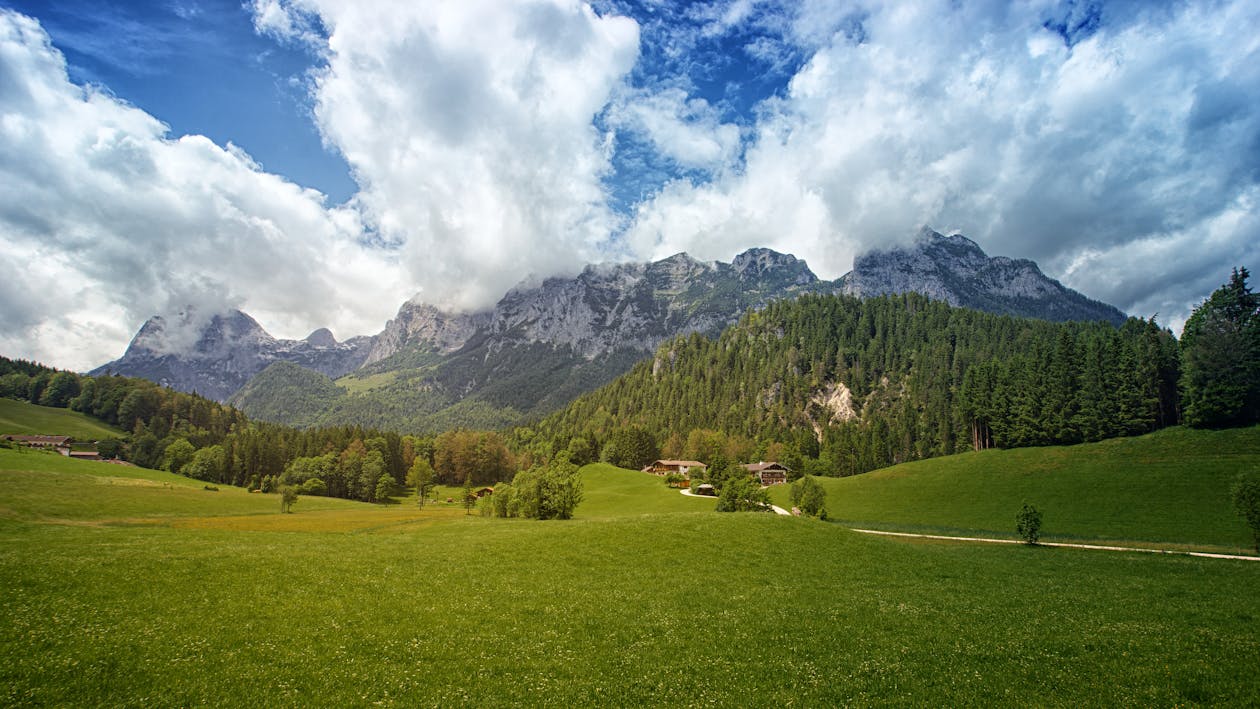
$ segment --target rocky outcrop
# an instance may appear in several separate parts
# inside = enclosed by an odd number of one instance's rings
[[[1084,320],[1089,321],[1103,320],[1119,325],[1126,319],[1125,314],[1112,306],[1092,300],[1048,277],[1030,260],[988,256],[976,243],[959,234],[945,236],[925,227],[911,246],[864,254],[855,258],[853,270],[841,279],[843,293],[866,297],[914,291],[954,305],[989,312],[1056,321]]]

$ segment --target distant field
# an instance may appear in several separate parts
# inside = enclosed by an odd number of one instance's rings
[[[303,496],[292,514],[279,515],[277,497],[224,487],[217,492],[177,475],[0,449],[0,705],[118,706],[607,705],[1110,705],[1254,704],[1260,696],[1260,563],[1124,553],[913,542],[866,537],[833,524],[766,514],[721,514],[705,511],[713,502],[684,498],[649,476],[599,465],[582,469],[588,497],[573,521],[492,520],[443,504],[417,508],[413,497],[385,506]]]
[[[335,380],[335,384],[345,389],[352,394],[364,393],[390,385],[396,380],[398,372],[393,371],[367,375],[348,375]]]
[[[90,417],[67,409],[38,406],[26,402],[0,397],[0,434],[45,435],[64,435],[80,440],[95,440],[123,435],[122,431]]]
[[[1043,512],[1043,534],[1047,539],[1136,541],[1160,545],[1252,552],[1250,532],[1227,498],[1231,482],[1243,470],[1260,470],[1260,427],[1222,431],[1203,431],[1175,428],[1140,437],[1073,446],[983,451],[915,462],[845,479],[820,479],[828,492],[827,504],[831,517],[848,525],[912,531],[981,533],[987,535],[1013,537],[1015,514],[1026,500]],[[776,486],[771,493],[777,504],[788,505],[787,487]]]

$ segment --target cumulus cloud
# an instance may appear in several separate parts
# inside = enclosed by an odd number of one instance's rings
[[[300,333],[312,321],[355,333],[380,324],[396,306],[402,275],[389,252],[362,246],[360,218],[350,209],[327,209],[321,195],[263,171],[239,148],[218,146],[200,135],[172,139],[161,122],[97,88],[76,86],[68,80],[65,61],[35,20],[11,12],[0,12],[0,230],[5,242],[0,265],[6,276],[0,295],[4,324],[0,347],[7,355],[36,358],[66,367],[87,368],[117,356],[137,325],[155,313],[171,313],[192,304],[208,312],[242,306],[279,334]]]
[[[250,9],[256,31],[310,48],[320,61],[308,76],[313,118],[326,144],[349,163],[360,192],[342,207],[260,168],[244,151],[197,136],[171,136],[165,124],[99,88],[69,82],[64,61],[35,20],[0,12],[0,263],[0,347],[7,354],[85,368],[116,356],[139,323],[153,314],[242,307],[276,335],[294,337],[326,324],[342,336],[371,333],[409,296],[447,307],[482,309],[525,276],[563,273],[611,256],[647,258],[682,252],[723,261],[747,247],[764,245],[801,256],[824,278],[842,275],[858,251],[911,238],[921,225],[964,232],[994,254],[1035,258],[1048,273],[1096,298],[1175,325],[1237,265],[1255,265],[1260,251],[1260,106],[1260,44],[1254,36],[1260,9],[1244,0],[1150,8],[1145,4],[972,3],[806,0],[798,5],[742,0],[700,6],[587,4],[578,0],[406,2],[402,0],[253,0]],[[619,213],[610,198],[611,184],[647,185],[642,201]],[[617,182],[640,164],[651,180]],[[743,66],[759,67],[761,81],[740,79]]]
[[[640,253],[663,255],[684,249],[706,258],[725,257],[742,246],[763,243],[803,255],[821,274],[836,277],[849,269],[854,252],[910,238],[921,224],[967,233],[993,253],[1033,258],[1069,285],[1143,316],[1158,310],[1168,322],[1184,318],[1188,305],[1226,278],[1231,263],[1255,263],[1260,236],[1254,216],[1260,152],[1260,111],[1253,100],[1260,92],[1260,45],[1253,36],[1260,14],[1254,3],[1189,4],[1160,10],[1120,7],[1098,18],[1056,17],[1053,4],[863,3],[807,1],[799,11],[794,41],[813,52],[782,98],[767,100],[743,169],[706,184],[675,183],[642,207],[626,237]]]
[[[602,180],[609,170],[606,140],[592,125],[638,57],[638,25],[624,17],[603,17],[576,0],[519,4],[498,2],[366,3],[331,0],[260,0],[255,7],[259,25],[278,34],[317,23],[328,33],[320,49],[328,63],[314,78],[315,115],[323,136],[345,156],[362,190],[353,202],[383,241],[397,245],[422,300],[443,306],[474,309],[491,306],[511,285],[528,275],[575,271],[605,250],[618,218],[608,207]],[[310,41],[310,32],[295,31],[301,40]]]

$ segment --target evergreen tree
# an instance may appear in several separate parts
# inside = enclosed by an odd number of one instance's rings
[[[1215,428],[1247,425],[1260,422],[1260,298],[1247,287],[1248,270],[1241,268],[1233,271],[1230,281],[1217,290],[1192,313],[1185,326],[1182,339],[1182,379],[1183,409],[1186,422],[1191,426]]]

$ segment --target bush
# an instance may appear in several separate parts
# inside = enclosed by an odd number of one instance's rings
[[[716,507],[717,512],[772,511],[767,492],[746,476],[738,476],[727,480],[721,489]]]
[[[816,517],[824,520],[828,518],[825,507],[826,490],[811,476],[807,475],[792,484],[790,495],[792,504],[800,509],[803,514]]]
[[[1241,474],[1235,481],[1231,491],[1231,498],[1237,511],[1246,520],[1252,531],[1257,552],[1260,553],[1260,476],[1254,475]]]
[[[1042,520],[1041,513],[1034,507],[1025,503],[1016,518],[1016,533],[1026,544],[1033,545],[1038,543]]]

